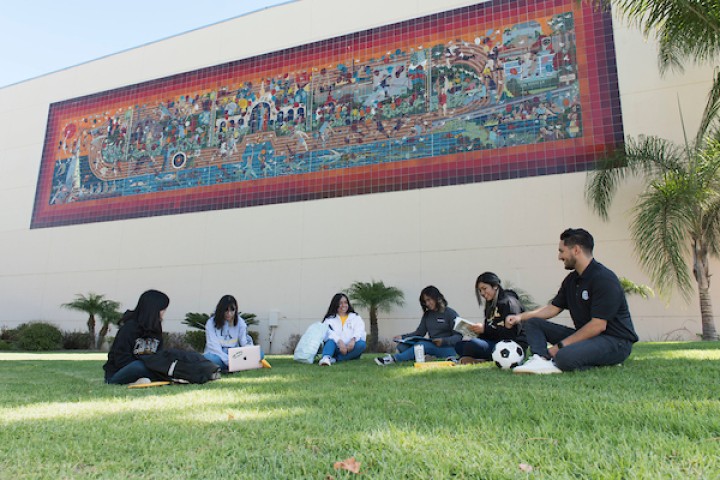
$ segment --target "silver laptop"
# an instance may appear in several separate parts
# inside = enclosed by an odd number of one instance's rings
[[[234,372],[261,368],[261,359],[260,346],[246,346],[244,347],[236,347],[228,349],[228,372]]]

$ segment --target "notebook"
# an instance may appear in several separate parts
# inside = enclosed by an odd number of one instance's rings
[[[247,346],[243,347],[228,348],[228,372],[234,372],[262,368],[261,359],[260,346]]]

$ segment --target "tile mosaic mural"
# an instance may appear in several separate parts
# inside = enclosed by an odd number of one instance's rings
[[[31,228],[36,228],[215,209],[232,208],[588,170],[599,153],[623,139],[610,15],[570,1],[549,0],[532,2],[492,1],[259,56],[57,103],[51,104]]]

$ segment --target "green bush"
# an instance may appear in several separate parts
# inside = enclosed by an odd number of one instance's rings
[[[193,330],[185,332],[185,342],[189,345],[196,351],[201,353],[204,351],[206,340],[205,336],[205,332],[200,330]]]
[[[63,336],[61,331],[55,326],[51,324],[42,322],[31,322],[33,323],[24,324],[18,327],[17,346],[19,350],[37,351],[56,350],[61,349],[63,342]]]
[[[0,351],[5,351],[12,350],[13,348],[12,344],[10,342],[0,339]]]
[[[189,350],[195,348],[188,344],[186,340],[186,336],[184,333],[170,332],[163,332],[163,349]]]
[[[17,341],[18,328],[11,329],[3,328],[0,332],[0,339],[6,342],[11,344]]]
[[[93,348],[93,340],[88,332],[82,332],[75,331],[71,332],[63,332],[62,343],[63,348],[67,350],[85,350]]]

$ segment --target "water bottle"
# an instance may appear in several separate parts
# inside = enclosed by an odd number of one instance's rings
[[[415,361],[419,363],[424,363],[425,361],[425,356],[424,345],[421,343],[419,343],[414,345],[414,347]]]

